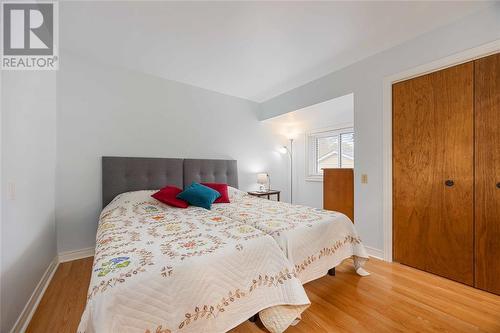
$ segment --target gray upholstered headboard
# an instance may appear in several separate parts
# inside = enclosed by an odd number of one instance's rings
[[[184,159],[184,187],[188,186],[193,182],[211,182],[226,183],[233,187],[238,188],[238,184],[237,161],[235,160],[197,159]]]
[[[102,157],[102,203],[104,207],[118,194],[130,191],[159,189],[167,184],[176,185],[174,186],[183,187],[183,159],[167,158],[147,158],[125,157]]]
[[[196,159],[162,158],[118,157],[110,157],[104,156],[102,159],[102,205],[104,207],[118,194],[130,191],[158,189],[166,185],[173,185],[182,188],[189,185],[194,181],[199,182],[217,182],[226,183],[233,187],[238,188],[237,162],[233,160]]]

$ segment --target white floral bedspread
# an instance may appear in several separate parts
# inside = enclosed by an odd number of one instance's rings
[[[286,329],[308,305],[309,301],[292,265],[288,261],[272,238],[253,227],[201,208],[178,209],[167,206],[150,197],[153,191],[140,191],[120,194],[101,213],[97,236],[96,252],[86,308],[82,316],[78,332],[121,332],[159,333],[180,332],[224,332],[236,326],[258,312],[264,324],[272,332],[280,332]]]
[[[356,271],[362,276],[367,274],[362,267],[368,256],[366,251],[352,223],[348,217],[341,213],[299,205],[294,205],[283,202],[278,202],[255,197],[231,187],[229,191],[231,203],[214,205],[214,210],[222,215],[248,224],[272,236],[289,259],[294,264],[300,280],[304,283],[324,276],[328,270],[338,265],[346,258],[353,257]]]

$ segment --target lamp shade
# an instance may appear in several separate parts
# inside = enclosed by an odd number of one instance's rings
[[[268,175],[267,173],[258,173],[257,176],[257,183],[260,184],[265,184],[267,183]]]

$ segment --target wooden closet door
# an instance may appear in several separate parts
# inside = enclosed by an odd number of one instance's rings
[[[473,257],[473,184],[474,149],[473,94],[473,81],[474,71],[473,62],[463,64],[399,83],[393,84],[393,256],[395,261],[467,284],[472,285],[474,268]]]
[[[500,295],[500,54],[497,54],[475,61],[475,238],[476,261],[475,274],[475,286]]]

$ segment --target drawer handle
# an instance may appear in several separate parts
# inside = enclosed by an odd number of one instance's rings
[[[500,189],[500,183],[499,181],[496,185],[496,187]]]
[[[445,183],[446,186],[450,187],[454,186],[454,181],[452,180],[446,180]]]

